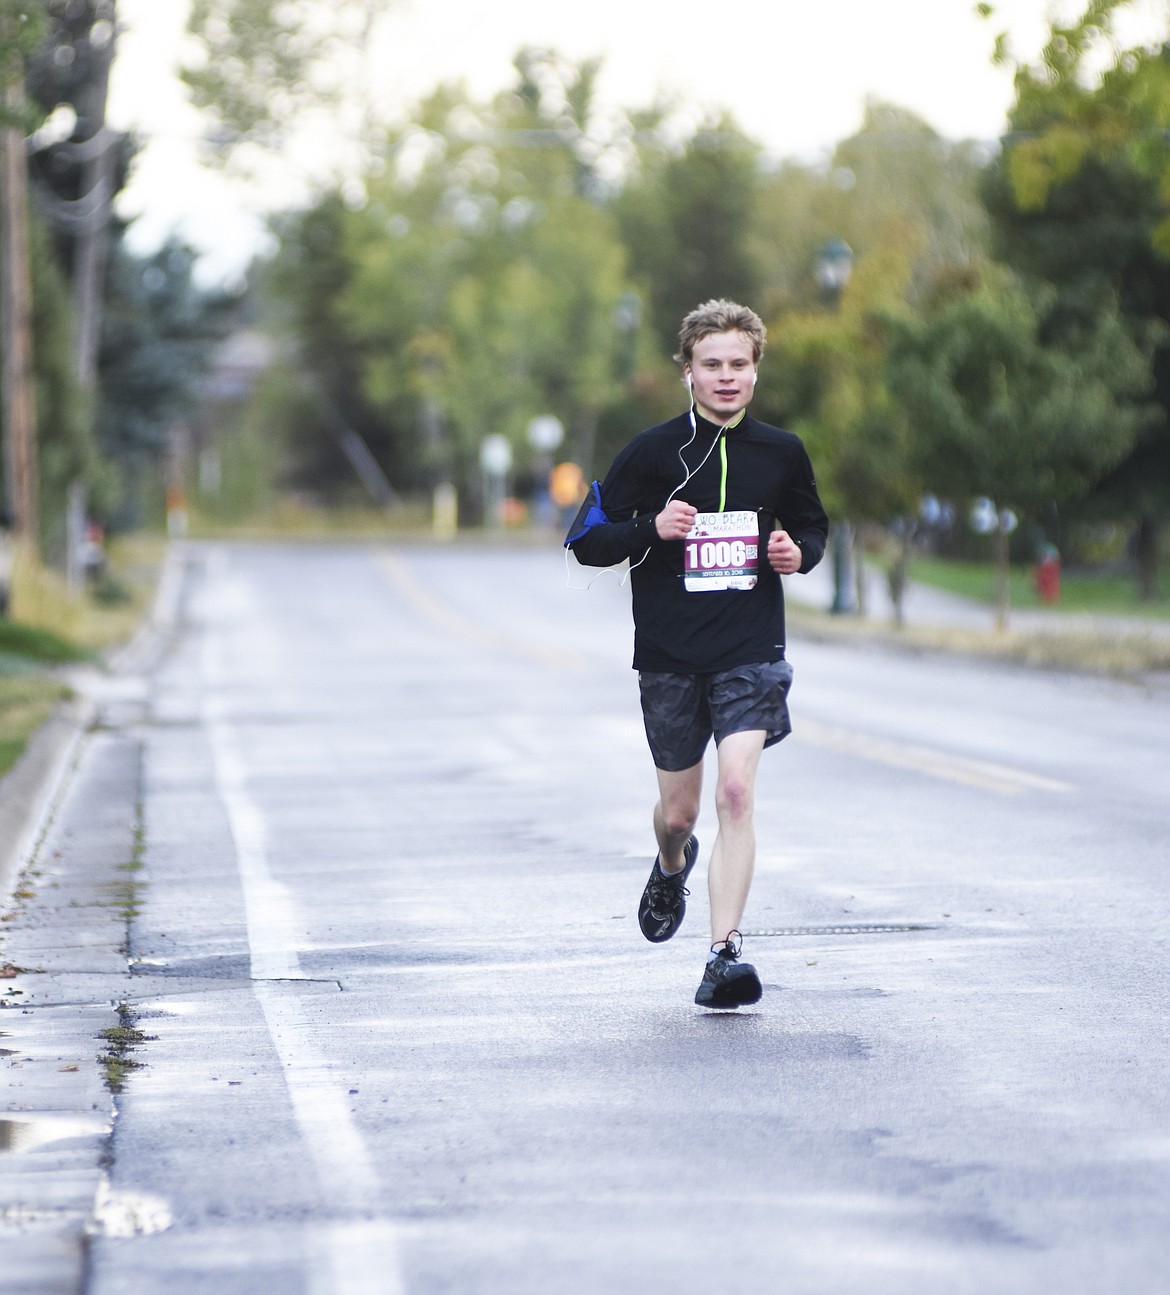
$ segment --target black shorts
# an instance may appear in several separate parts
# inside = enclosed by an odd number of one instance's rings
[[[784,660],[767,663],[753,663],[712,674],[688,674],[640,671],[639,684],[646,735],[657,768],[670,772],[685,770],[700,762],[712,735],[718,743],[731,733],[759,730],[766,732],[765,747],[776,744],[791,731],[787,697],[793,675],[791,664]]]

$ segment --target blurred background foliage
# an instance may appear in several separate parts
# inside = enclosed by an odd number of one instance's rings
[[[463,525],[484,519],[483,441],[500,436],[511,446],[510,490],[527,501],[543,491],[549,450],[531,442],[532,420],[555,415],[565,434],[554,454],[597,476],[634,431],[679,412],[683,394],[673,357],[681,315],[706,298],[725,295],[756,307],[770,329],[752,414],[804,436],[833,518],[862,543],[916,536],[939,553],[968,557],[987,542],[965,524],[972,500],[989,500],[1003,550],[1025,558],[1052,542],[1071,560],[1117,563],[1153,598],[1170,506],[1170,161],[1170,49],[1117,47],[1112,22],[1125,0],[1091,0],[1067,25],[1054,25],[1040,62],[1017,65],[1002,42],[997,57],[1014,70],[1017,98],[1000,142],[949,141],[897,104],[869,102],[860,129],[821,161],[773,160],[724,113],[695,123],[670,102],[603,113],[595,91],[600,64],[524,48],[509,89],[484,102],[458,84],[439,86],[390,126],[378,119],[358,55],[385,0],[196,0],[189,94],[208,115],[210,153],[241,172],[278,156],[301,114],[335,114],[339,165],[302,206],[272,216],[273,249],[233,291],[200,287],[191,250],[174,241],[147,257],[131,253],[110,207],[97,382],[79,382],[66,359],[75,312],[69,204],[80,200],[79,155],[95,24],[115,19],[113,0],[40,0],[41,31],[26,61],[26,90],[39,123],[73,104],[79,126],[30,150],[42,543],[59,550],[68,483],[85,480],[90,514],[112,530],[160,520],[243,524],[272,509],[372,507],[389,517],[423,518],[437,489],[454,489]],[[133,163],[135,141],[122,137],[113,152],[116,187]]]

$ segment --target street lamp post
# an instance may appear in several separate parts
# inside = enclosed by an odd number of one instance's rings
[[[484,523],[495,530],[504,526],[504,503],[506,495],[506,478],[512,464],[512,446],[505,436],[497,433],[485,436],[480,445],[480,460],[484,483]]]
[[[814,274],[822,300],[835,307],[838,303],[842,292],[850,280],[853,268],[854,256],[852,249],[842,238],[834,237],[822,244],[817,253]]]
[[[822,302],[835,311],[839,304],[841,295],[849,281],[853,270],[854,255],[848,244],[841,237],[832,237],[818,249],[814,270],[814,275]],[[834,615],[855,611],[852,528],[847,519],[843,519],[834,526],[831,539],[831,554],[834,585],[834,595],[830,610]]]
[[[535,519],[539,525],[551,525],[554,518],[553,504],[550,494],[550,479],[553,463],[553,453],[564,440],[564,428],[559,418],[551,413],[532,418],[527,429],[528,442],[534,451],[534,471],[533,508]]]
[[[622,382],[628,382],[635,374],[637,358],[637,334],[641,319],[641,301],[637,294],[629,292],[620,295],[615,304],[612,318],[617,350],[615,369],[618,379]]]

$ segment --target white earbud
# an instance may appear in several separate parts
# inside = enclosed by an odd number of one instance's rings
[[[755,385],[758,379],[758,372],[754,371],[752,372],[751,381],[753,386]]]

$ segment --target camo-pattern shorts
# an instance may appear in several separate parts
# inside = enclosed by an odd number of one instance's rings
[[[786,698],[793,678],[792,666],[785,660],[767,663],[753,663],[712,674],[688,674],[641,671],[638,676],[646,735],[657,768],[669,772],[681,771],[700,763],[712,735],[718,745],[727,735],[745,731],[765,731],[765,747],[775,744],[792,731]]]

